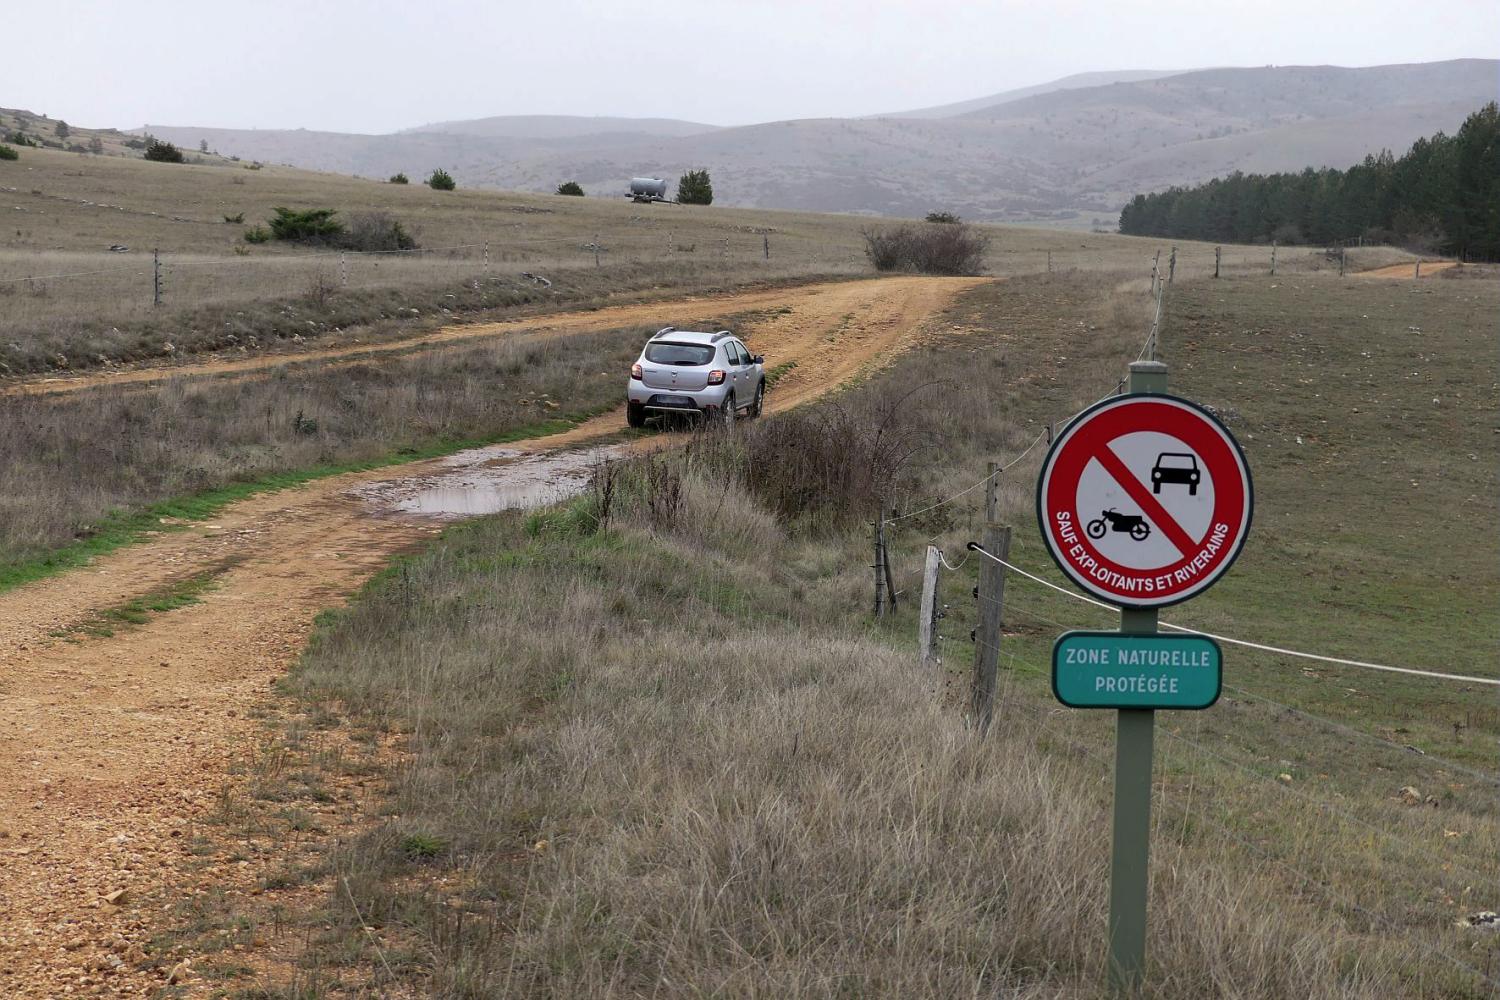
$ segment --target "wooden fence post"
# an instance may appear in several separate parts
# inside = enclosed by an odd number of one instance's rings
[[[1005,567],[993,559],[981,558],[978,591],[978,627],[976,631],[974,673],[971,686],[970,718],[981,735],[986,734],[993,719],[1000,639],[1001,635]],[[999,559],[1008,559],[1011,531],[1009,527],[992,523],[987,525],[984,538],[984,550]]]
[[[998,500],[998,485],[1000,469],[998,463],[992,461],[987,464],[988,477],[986,482],[985,505],[985,524],[993,523],[997,520]]]
[[[891,568],[888,548],[884,532],[884,522],[881,524],[881,555],[883,563],[883,572],[888,599],[888,613],[893,614],[897,611],[897,594],[894,584],[894,578]],[[891,512],[893,518],[897,516],[898,512],[895,508]]]
[[[1175,276],[1175,264],[1177,253],[1177,249],[1174,245],[1171,249],[1169,260],[1169,267],[1167,283],[1173,283]]]
[[[940,564],[940,551],[936,546],[928,545],[924,565],[921,602],[918,612],[919,648],[922,666],[926,667],[939,662],[936,629],[937,624]]]
[[[1276,264],[1277,244],[1274,240],[1271,249],[1270,272],[1270,276],[1275,276],[1276,270]]]
[[[1216,246],[1215,249],[1215,259],[1214,278],[1217,279],[1220,277],[1220,267],[1222,247]]]
[[[884,572],[886,563],[884,556],[884,535],[883,506],[877,509],[877,520],[873,523],[874,535],[873,551],[874,589],[874,616],[878,619],[885,616],[885,589]]]

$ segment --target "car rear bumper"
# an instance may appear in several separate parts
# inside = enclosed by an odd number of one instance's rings
[[[695,391],[679,391],[652,389],[632,380],[628,390],[628,402],[653,411],[685,411],[717,408],[722,405],[729,391],[729,386],[714,386]]]

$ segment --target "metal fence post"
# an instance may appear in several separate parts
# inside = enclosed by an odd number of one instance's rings
[[[1215,259],[1214,278],[1217,279],[1220,277],[1220,267],[1222,247],[1216,245],[1215,250]]]
[[[487,240],[483,245],[483,269],[488,272],[490,265],[490,248],[489,243]]]
[[[764,259],[769,260],[770,255],[769,252],[769,238],[766,234],[763,238],[763,249]]]
[[[593,246],[594,260],[596,267],[600,267],[600,238],[598,234],[596,234]]]

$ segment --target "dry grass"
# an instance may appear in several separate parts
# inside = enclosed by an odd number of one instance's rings
[[[271,166],[248,171],[242,164],[167,165],[126,158],[82,156],[43,149],[26,151],[22,162],[0,164],[0,183],[12,224],[0,248],[0,304],[9,319],[0,361],[24,372],[37,365],[78,367],[117,357],[94,347],[112,328],[149,330],[153,346],[194,344],[224,328],[213,317],[237,318],[263,340],[271,336],[276,305],[319,288],[356,297],[369,293],[432,299],[462,283],[538,272],[556,281],[640,288],[643,274],[656,286],[690,288],[706,273],[723,285],[799,276],[867,273],[861,217],[669,205],[639,206],[620,200],[467,191],[445,192]],[[1147,276],[1154,253],[1169,256],[1167,243],[1126,237],[979,225],[991,241],[984,265],[995,275],[1128,269]],[[243,241],[245,228],[264,221],[275,206],[336,208],[344,217],[379,211],[399,220],[430,250],[414,254],[317,254],[273,244],[251,246]],[[1224,256],[1224,274],[1264,270],[1271,252],[1265,247],[1228,247]],[[1209,245],[1182,243],[1177,272],[1183,277],[1211,273],[1214,253]],[[1278,267],[1289,272],[1327,264],[1313,251],[1282,248]],[[163,307],[153,308],[151,248],[163,250]],[[110,244],[128,245],[128,254],[107,253]],[[243,225],[222,221],[243,214]]]
[[[89,535],[114,513],[290,473],[303,473],[456,447],[461,442],[494,439],[551,422],[577,419],[618,403],[618,381],[599,377],[602,370],[624,370],[649,332],[630,329],[541,340],[523,335],[495,343],[349,365],[275,369],[260,377],[223,381],[169,379],[160,386],[103,388],[59,397],[0,396],[0,566],[20,561]]]
[[[320,637],[296,676],[304,697],[407,735],[410,764],[393,776],[392,818],[336,855],[364,914],[425,963],[401,973],[433,996],[1092,996],[1101,992],[1110,757],[1107,713],[1056,712],[1037,666],[1060,621],[1085,625],[1066,601],[1013,585],[999,723],[989,742],[974,741],[940,679],[916,670],[910,610],[878,627],[867,621],[868,535],[823,519],[777,519],[697,457],[618,473],[607,519],[596,493],[548,515],[497,518],[450,531],[434,550],[391,571]],[[1425,759],[1386,742],[1389,722],[1445,711],[1447,690],[1377,678],[1289,683],[1284,663],[1233,653],[1230,696],[1213,711],[1162,716],[1154,825],[1151,996],[1484,997],[1495,944],[1452,927],[1455,915],[1490,905],[1498,827],[1491,779],[1469,776],[1427,728],[1408,734],[1433,750]],[[838,400],[845,409],[888,407],[916,379],[940,383],[902,406],[900,433],[941,444],[913,461],[926,486],[898,499],[913,506],[971,483],[987,458],[1014,455],[1049,417],[1071,413],[1114,380],[1138,349],[1146,301],[1137,279],[1058,276],[977,289],[955,312],[957,323],[977,329],[905,356],[892,372]],[[1318,581],[1285,571],[1297,550],[1283,505],[1304,505],[1307,472],[1270,428],[1288,415],[1236,383],[1284,371],[1313,329],[1327,380],[1359,356],[1358,309],[1383,308],[1379,337],[1434,309],[1418,290],[1339,291],[1310,277],[1294,322],[1270,280],[1181,287],[1170,340],[1175,376],[1197,398],[1237,410],[1266,506],[1259,560],[1248,558],[1203,606],[1213,627],[1238,635],[1241,616],[1264,625],[1273,587],[1288,642],[1326,645],[1331,611]],[[1350,562],[1340,550],[1335,567],[1345,587],[1357,587],[1369,636],[1409,598],[1384,561]],[[976,495],[930,513],[897,537],[898,573],[934,533],[955,557],[974,532]],[[1467,555],[1450,563],[1461,578],[1428,595],[1493,631],[1493,567]],[[968,652],[968,574],[948,584],[949,680],[960,680]],[[313,964],[366,963],[350,906],[338,899],[327,917],[341,930]],[[1475,337],[1489,314],[1489,298],[1446,302],[1453,337]],[[1025,525],[1033,463],[1006,477],[1001,501],[1013,523]],[[1439,792],[1439,807],[1407,808],[1391,794],[1408,781]],[[1454,547],[1441,527],[1409,524],[1408,544]],[[1310,721],[1260,700],[1263,691],[1333,717]],[[1351,433],[1339,446],[1368,465],[1373,438]],[[441,847],[419,861],[402,847],[416,837]],[[1016,558],[1038,565],[1023,529]],[[1350,482],[1380,504],[1381,483]],[[1472,717],[1487,741],[1497,719]]]

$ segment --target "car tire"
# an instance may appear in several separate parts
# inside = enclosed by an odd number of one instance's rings
[[[762,380],[757,387],[754,402],[749,412],[750,417],[755,418],[760,417],[763,411],[765,390],[765,384]]]
[[[632,402],[627,404],[627,423],[630,428],[640,428],[645,425],[646,415],[644,407],[640,404]]]
[[[736,401],[732,391],[725,398],[720,408],[719,418],[726,429],[732,428],[738,415]]]

